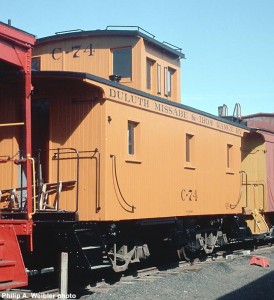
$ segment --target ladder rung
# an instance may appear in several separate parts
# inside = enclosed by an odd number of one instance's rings
[[[105,265],[99,265],[90,267],[90,269],[95,270],[95,269],[108,268],[112,266],[111,264],[107,264]]]

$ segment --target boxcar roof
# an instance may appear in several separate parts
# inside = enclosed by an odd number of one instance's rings
[[[153,35],[149,36],[147,30],[148,35],[140,31],[140,27],[134,26],[128,26],[131,27],[137,27],[137,30],[107,30],[109,29],[101,30],[90,30],[92,31],[77,30],[66,32],[60,32],[55,34],[55,35],[37,39],[37,44],[46,43],[53,41],[68,39],[72,39],[86,37],[90,36],[97,37],[117,36],[132,37],[140,37],[152,44],[156,47],[161,49],[176,57],[185,58],[185,55],[181,51],[181,49],[171,44],[164,42],[160,42],[155,39]]]
[[[170,105],[174,107],[180,108],[212,119],[238,127],[248,130],[250,129],[245,122],[241,123],[233,117],[229,118],[228,117],[224,118],[216,116],[211,114],[180,103],[175,102],[143,92],[139,90],[129,87],[123,85],[100,77],[88,73],[65,71],[32,71],[33,78],[37,78],[40,77],[45,78],[76,79],[80,80],[87,79],[119,89],[131,93],[133,93],[139,96],[148,98],[164,104]]]
[[[274,113],[258,113],[254,114],[241,117],[247,122],[247,123],[249,127],[260,130],[268,131],[269,132],[274,133]]]
[[[13,42],[24,43],[28,48],[30,44],[32,46],[33,46],[35,42],[35,36],[22,30],[0,21],[0,26],[1,38],[10,39],[8,40],[13,40]]]

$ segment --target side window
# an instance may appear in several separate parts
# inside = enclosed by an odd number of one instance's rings
[[[161,93],[161,65],[159,64],[157,64],[157,94],[160,95]]]
[[[169,96],[168,97],[172,96],[173,90],[173,76],[175,72],[175,70],[171,68],[167,67],[165,67],[165,73],[164,71],[165,79],[164,77],[165,85],[165,96]]]
[[[147,57],[146,66],[146,87],[148,90],[152,90],[153,72],[153,66],[155,62],[152,60],[148,58]]]
[[[116,75],[120,76],[123,78],[132,78],[132,49],[133,48],[130,47],[126,48],[112,49],[113,59],[113,74]]]
[[[128,155],[136,155],[137,145],[137,131],[138,123],[130,121],[128,121],[128,132],[127,136],[128,146]]]
[[[232,169],[233,167],[233,160],[232,156],[233,150],[233,145],[229,144],[227,144],[227,169]]]
[[[41,69],[41,58],[39,57],[33,57],[32,60],[32,70],[36,71],[40,71]]]
[[[185,156],[185,160],[188,164],[189,163],[193,162],[193,142],[194,138],[192,137],[195,137],[191,134],[186,134],[186,143]]]
[[[184,168],[189,169],[196,169],[195,164],[195,137],[193,134],[187,133],[186,132],[185,139],[185,159]]]

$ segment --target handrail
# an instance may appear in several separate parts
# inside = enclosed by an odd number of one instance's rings
[[[80,159],[91,159],[95,158],[96,160],[96,212],[98,213],[101,209],[101,203],[100,198],[101,200],[100,193],[100,187],[101,177],[100,173],[101,169],[101,154],[97,147],[95,150],[93,150],[79,151],[79,154],[88,153],[95,153],[91,156],[80,156]],[[94,155],[98,154],[98,161],[97,159]]]
[[[246,183],[242,183],[242,185],[246,186],[246,209],[248,206],[248,186],[254,187],[253,188],[254,190],[255,186],[262,186],[263,194],[263,209],[264,211],[266,206],[265,199],[266,199],[265,194],[265,184],[261,182],[247,182],[247,174],[246,177]],[[254,202],[254,206],[256,209],[257,204]],[[246,172],[242,171],[240,171],[240,173],[245,173],[246,175]],[[255,199],[255,195],[254,197],[254,201],[257,201]]]
[[[114,154],[111,154],[110,157],[112,160],[112,172],[114,188],[115,188],[115,183],[116,181],[116,185],[121,198],[126,206],[127,206],[132,209],[130,210],[123,206],[123,205],[120,201],[117,194],[116,189],[115,190],[117,198],[118,201],[122,208],[126,211],[132,213],[134,213],[136,208],[135,206],[128,203],[125,199],[121,191],[119,183],[117,174],[116,157]]]
[[[248,197],[247,182],[247,174],[246,172],[242,170],[243,171],[238,172],[242,175],[241,178],[242,179],[241,182],[242,186],[245,185],[246,187],[246,209],[248,206]],[[243,175],[245,175],[245,182],[246,182],[244,185],[243,180]]]
[[[67,30],[63,31],[55,32],[56,35],[70,33],[78,32],[82,32],[85,30],[79,29],[74,29],[70,30]]]
[[[29,219],[32,219],[32,217],[36,212],[37,207],[36,204],[36,188],[35,184],[36,180],[35,175],[35,162],[34,158],[30,157],[29,153],[26,158],[32,162],[32,169],[33,177],[32,175],[33,181],[33,200],[34,198],[33,205],[33,212],[29,213]]]
[[[132,26],[120,25],[122,26],[116,25],[108,25],[106,28],[107,31],[110,28],[136,28],[138,32],[139,31],[142,31],[150,35],[151,36],[153,37],[151,38],[155,38],[155,35],[154,35],[140,27],[141,26]]]
[[[15,126],[21,126],[26,124],[23,122],[18,122],[16,123],[2,123],[1,122],[0,127]]]
[[[53,159],[58,161],[57,164],[57,182],[61,181],[60,180],[60,162],[61,160],[65,160],[76,159],[76,207],[75,212],[78,212],[79,204],[79,189],[80,167],[80,159],[91,159],[96,158],[96,212],[99,212],[101,208],[100,203],[100,163],[101,159],[100,152],[97,147],[95,150],[78,151],[77,149],[73,148],[57,148],[55,149],[48,149],[57,151],[54,154]],[[76,156],[72,157],[62,157],[62,155],[66,155],[67,154],[76,154]],[[86,153],[93,153],[93,155],[80,156],[82,155],[80,154],[85,154]],[[98,160],[94,155],[98,154]],[[57,203],[57,209],[59,209],[59,203]]]
[[[77,159],[76,166],[76,208],[74,212],[78,212],[79,193],[79,153],[77,149],[73,148],[58,148],[54,149],[48,149],[51,150],[57,150],[57,153],[54,153],[53,160],[57,159],[57,182],[61,181],[60,180],[60,160],[68,159],[70,158],[60,158],[60,155],[63,154],[76,154],[76,161]],[[69,150],[71,151],[61,152],[59,151],[62,150]],[[57,209],[59,209],[59,200],[57,204]]]
[[[165,44],[174,48],[174,50],[179,51],[181,52],[182,50],[183,49],[175,45],[165,41],[163,41],[163,44]]]

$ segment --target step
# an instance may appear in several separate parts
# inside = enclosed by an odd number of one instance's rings
[[[11,266],[15,266],[16,262],[14,261],[4,260],[0,260],[0,268],[5,267]]]
[[[14,279],[14,275],[16,262],[15,261],[11,261],[4,260],[0,261],[0,282],[6,282],[13,281]]]
[[[105,268],[109,268],[113,266],[110,264],[103,264],[105,265],[101,265],[91,266],[90,269],[92,270],[96,270]]]
[[[89,232],[92,230],[89,228],[77,228],[73,230],[75,231],[73,232],[77,232],[75,233],[80,232]]]
[[[87,247],[82,247],[82,250],[86,250],[95,249],[99,249],[102,247],[100,246],[85,246]]]
[[[0,283],[0,291],[6,290],[19,287],[26,286],[29,284],[27,282],[15,281],[9,281],[11,282],[6,282]]]

